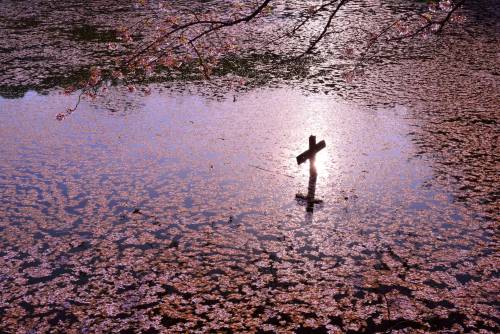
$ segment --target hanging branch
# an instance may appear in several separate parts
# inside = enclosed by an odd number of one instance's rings
[[[283,53],[288,50],[282,61],[271,63],[271,66],[279,66],[284,62],[291,62],[299,60],[314,53],[326,37],[332,34],[342,34],[344,30],[332,29],[336,18],[341,10],[354,0],[330,0],[300,12],[295,18],[283,20],[290,28],[280,35],[279,31],[261,32],[254,26],[249,25],[235,35],[233,28],[254,22],[267,10],[272,11],[271,4],[280,3],[279,0],[260,0],[253,5],[243,5],[234,7],[226,7],[224,2],[218,7],[207,7],[202,5],[198,7],[174,8],[174,16],[166,16],[155,13],[132,24],[130,28],[121,29],[123,45],[131,50],[112,68],[104,70],[91,70],[90,79],[74,89],[83,89],[74,108],[68,108],[66,115],[70,114],[76,110],[82,97],[96,95],[100,85],[111,80],[129,80],[142,74],[149,75],[156,69],[183,70],[182,66],[187,65],[186,70],[195,60],[203,77],[209,79],[212,70],[219,61],[239,47],[243,48],[250,38],[252,48],[261,41],[261,37],[268,38],[257,48],[262,51],[277,49]],[[368,58],[376,46],[383,41],[389,42],[407,39],[429,32],[440,33],[456,11],[468,0],[460,0],[453,4],[446,2],[440,3],[447,15],[439,19],[435,19],[429,14],[410,14],[391,22],[374,35],[367,31],[370,37],[352,71],[356,71]],[[147,34],[143,41],[133,46],[133,33],[151,26],[155,19],[158,24],[156,33],[149,40]],[[310,40],[306,46],[296,48],[290,40],[301,39],[315,23],[320,23],[320,29]],[[412,17],[417,17],[426,23],[398,36],[389,36],[395,29],[409,23]],[[180,17],[185,18],[184,22],[180,22]],[[65,117],[58,115],[58,120]]]

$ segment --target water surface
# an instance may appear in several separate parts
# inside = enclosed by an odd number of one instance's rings
[[[84,102],[78,111],[62,123],[53,120],[60,107],[76,97],[57,94],[41,95],[29,92],[22,100],[1,100],[1,209],[1,312],[4,328],[43,331],[58,328],[95,332],[133,328],[145,330],[253,331],[260,329],[283,331],[312,328],[323,330],[385,330],[394,326],[440,330],[453,326],[466,326],[471,316],[487,319],[494,311],[494,294],[483,294],[485,290],[495,291],[494,246],[490,229],[477,218],[477,213],[455,202],[454,196],[433,182],[433,162],[418,156],[418,148],[412,142],[413,118],[406,107],[367,109],[325,95],[307,95],[291,89],[262,90],[219,101],[192,94],[171,93],[158,89],[149,97],[117,90],[94,102]],[[307,191],[308,166],[297,166],[295,156],[305,150],[310,133],[326,141],[327,147],[318,154],[317,196],[325,201],[309,215],[294,194]],[[480,325],[493,330],[495,323],[487,320]]]
[[[487,0],[470,2],[464,10],[467,21],[439,36],[415,40],[405,46],[391,44],[381,48],[379,57],[368,61],[364,76],[349,85],[341,77],[353,60],[343,56],[343,47],[353,35],[349,32],[325,41],[316,59],[299,73],[260,73],[265,83],[234,94],[223,84],[231,78],[218,78],[218,88],[183,83],[151,85],[153,94],[131,93],[119,86],[94,101],[84,100],[77,111],[60,123],[54,117],[78,99],[60,94],[55,88],[79,79],[90,64],[110,61],[115,54],[106,45],[116,38],[116,27],[148,13],[117,2],[102,1],[57,3],[42,1],[5,1],[0,12],[0,66],[0,290],[0,332],[14,333],[75,332],[313,332],[498,332],[498,164],[498,75],[499,3]],[[352,3],[340,17],[346,25],[364,24],[374,31],[405,7],[421,8],[421,3],[364,1]],[[310,215],[294,195],[308,191],[308,165],[297,165],[294,157],[305,150],[311,133],[328,145],[317,156],[318,174],[316,196],[324,201]],[[284,21],[295,14],[284,8]]]

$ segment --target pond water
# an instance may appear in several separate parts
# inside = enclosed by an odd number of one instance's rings
[[[467,37],[449,36],[446,40],[452,48],[426,50],[437,58],[421,59],[421,51],[391,67],[375,66],[357,86],[328,86],[338,68],[328,63],[329,75],[305,77],[299,90],[296,81],[225,94],[223,98],[214,97],[190,83],[180,91],[162,84],[152,85],[151,95],[116,87],[94,101],[84,100],[77,111],[60,123],[54,117],[78,98],[49,88],[54,73],[34,70],[40,59],[12,61],[1,75],[0,127],[0,332],[17,333],[73,332],[77,333],[126,332],[319,332],[499,332],[498,291],[498,91],[497,87],[498,23],[491,24],[491,14],[472,16],[483,23]],[[327,145],[317,156],[316,197],[324,201],[309,214],[295,194],[308,192],[309,164],[297,165],[295,157],[306,149],[311,133]],[[71,34],[40,43],[56,53],[45,69],[69,69],[77,58],[76,44],[84,50],[92,40],[69,39],[88,30],[70,30]],[[29,7],[36,26],[54,32],[55,19],[42,23],[40,11],[49,16],[68,11],[72,7]],[[105,26],[105,2],[97,1],[90,6],[96,13],[93,24]],[[2,32],[16,30],[23,37],[30,25],[17,27],[11,23],[2,25]],[[76,58],[56,54],[58,42],[66,50],[74,50]],[[3,16],[28,3],[8,2]],[[82,15],[65,19],[82,28]],[[476,53],[463,51],[471,42]],[[467,55],[462,58],[450,56],[459,51]]]

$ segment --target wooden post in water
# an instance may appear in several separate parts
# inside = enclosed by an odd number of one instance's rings
[[[296,197],[300,199],[305,199],[307,202],[306,212],[313,212],[314,208],[314,204],[318,204],[322,202],[321,200],[315,200],[315,189],[317,178],[317,171],[315,165],[315,155],[321,150],[327,146],[324,140],[323,140],[316,144],[316,137],[312,135],[309,138],[309,149],[304,152],[298,156],[296,158],[299,165],[308,160],[310,164],[310,173],[308,187],[308,192],[306,196],[301,195],[297,194]]]
[[[310,175],[317,174],[316,168],[315,165],[315,153],[309,157],[310,169]],[[312,135],[309,138],[309,151],[313,151],[316,145],[316,137]]]

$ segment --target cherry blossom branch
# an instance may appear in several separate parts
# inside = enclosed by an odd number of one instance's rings
[[[310,45],[303,53],[299,55],[296,59],[300,58],[307,54],[311,53],[317,45],[325,36],[332,23],[333,19],[341,8],[347,3],[351,0],[341,0],[338,4],[336,8],[331,12],[327,21],[323,28],[322,32],[312,41]]]
[[[243,23],[248,23],[263,11],[269,4],[272,0],[264,0],[255,10],[248,15],[237,19],[227,21],[215,20],[195,20],[179,26],[166,33],[159,38],[152,42],[141,50],[135,53],[133,57],[126,62],[126,65],[130,64],[136,59],[147,52],[157,44],[165,40],[165,39],[178,32],[192,27],[203,25],[210,25],[210,28],[193,41],[192,42],[199,38],[221,29],[224,28],[234,26]]]
[[[444,26],[451,18],[454,12],[464,4],[467,0],[461,0],[457,2],[448,13],[444,19],[439,23],[439,27],[436,32],[436,33],[440,33],[442,30]]]
[[[428,16],[420,14],[418,16],[426,21],[427,23],[410,32],[397,37],[391,37],[387,40],[388,42],[395,41],[407,40],[417,36],[431,29],[436,26],[439,28],[432,29],[434,33],[440,33],[444,27],[451,19],[453,15],[467,0],[461,0],[454,4],[443,19],[435,21]],[[385,27],[376,35],[371,38],[368,44],[364,49],[361,56],[353,68],[352,73],[354,73],[365,61],[370,51],[375,45],[379,44],[382,38],[390,32],[392,28],[404,21],[410,19],[412,15],[406,18],[401,18],[391,23]]]
[[[326,3],[313,10],[312,13],[293,27],[292,30],[284,34],[283,37],[290,37],[294,35],[304,26],[320,12],[326,9],[330,6],[337,2],[339,0],[334,0]]]
[[[329,0],[318,6],[308,8],[305,16],[300,14],[290,22],[285,20],[285,24],[291,24],[291,30],[286,31],[283,35],[264,32],[250,29],[243,32],[243,38],[235,34],[233,27],[254,21],[262,13],[276,0],[259,0],[253,5],[236,5],[229,8],[222,4],[218,15],[203,6],[196,8],[173,7],[175,15],[163,17],[157,13],[153,13],[157,24],[152,38],[146,38],[133,48],[131,52],[123,55],[123,60],[115,66],[105,70],[91,70],[90,79],[80,84],[83,88],[75,108],[68,108],[68,115],[76,109],[82,96],[95,96],[99,85],[108,80],[127,80],[137,76],[150,76],[155,70],[190,71],[195,59],[198,63],[200,71],[205,79],[209,79],[211,72],[226,55],[230,55],[237,48],[241,48],[250,40],[252,47],[248,50],[271,50],[284,45],[283,38],[300,38],[297,34],[313,23],[318,23],[320,28],[313,36],[305,47],[292,47],[292,54],[298,52],[297,56],[283,57],[283,61],[275,62],[273,66],[298,60],[312,53],[324,39],[333,34],[342,34],[345,29],[333,28],[335,16],[352,0]],[[430,14],[411,14],[390,23],[374,36],[370,31],[365,31],[370,37],[351,73],[354,73],[368,58],[376,45],[383,41],[391,42],[411,38],[427,31],[439,33],[454,14],[467,0],[460,0],[452,5],[450,0],[438,2],[442,10],[447,14],[438,20],[433,18]],[[130,29],[125,28],[121,31],[123,40],[128,48],[132,48],[132,40],[131,29],[137,30],[143,24],[145,29],[151,27],[151,16],[135,22]],[[409,30],[401,23],[416,16],[425,22],[412,30],[403,34],[401,30]],[[389,36],[395,28],[399,29],[399,36]],[[187,21],[179,23],[182,13]]]

